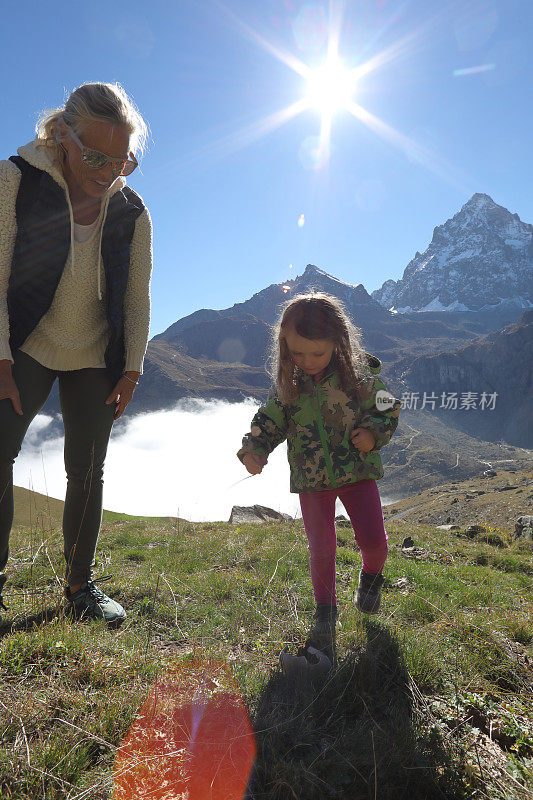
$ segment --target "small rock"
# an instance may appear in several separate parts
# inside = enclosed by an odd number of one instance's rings
[[[497,487],[497,491],[505,491],[517,489],[519,487],[516,485],[505,485],[507,486]]]
[[[408,578],[404,576],[391,583],[391,588],[395,589],[404,590],[414,589],[414,583]]]
[[[437,529],[449,531],[450,530],[454,530],[459,529],[460,526],[459,526],[455,524],[447,524],[443,525],[438,525],[437,527],[436,525]]]
[[[428,559],[433,560],[437,560],[438,556],[430,551],[424,548],[418,547],[412,546],[414,547],[402,547],[401,551],[403,556],[407,558],[411,558],[417,560],[424,560]]]
[[[472,524],[465,529],[465,535],[469,538],[476,538],[478,534],[486,532],[486,528],[484,526],[477,524]]]
[[[483,471],[483,477],[493,477],[497,475],[497,472],[494,470],[490,469]]]
[[[413,547],[414,545],[414,540],[409,536],[404,539],[404,540],[402,544],[402,549],[407,548]]]
[[[335,519],[335,523],[336,527],[342,527],[351,528],[351,522],[343,515],[338,515]]]
[[[514,540],[529,541],[533,543],[533,515],[522,515],[515,522]]]
[[[287,514],[278,512],[273,509],[259,505],[255,505],[249,507],[233,506],[230,516],[229,522],[232,524],[243,524],[247,523],[258,524],[265,522],[279,522],[290,521],[293,519]]]

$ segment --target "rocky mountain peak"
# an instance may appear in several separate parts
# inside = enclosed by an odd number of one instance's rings
[[[472,209],[481,209],[489,207],[492,207],[497,205],[489,195],[484,193],[474,193],[471,198],[466,202],[462,208],[462,210],[471,208]]]
[[[533,226],[520,220],[518,215],[499,205],[486,193],[475,193],[454,216],[434,229],[431,242],[423,253],[418,252],[405,268],[403,276],[399,281],[388,280],[371,296],[386,307],[399,311],[458,310],[478,310],[508,305],[526,308],[533,305],[533,288],[531,278],[533,263]]]
[[[314,277],[323,276],[327,275],[327,273],[313,264],[307,264],[307,265],[301,277],[305,279],[310,279]]]

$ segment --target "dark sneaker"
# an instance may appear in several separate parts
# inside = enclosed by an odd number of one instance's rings
[[[367,573],[361,570],[359,574],[359,583],[355,599],[355,605],[361,612],[371,614],[379,612],[381,601],[381,590],[384,579],[382,574],[375,574]]]
[[[66,587],[65,594],[69,605],[69,609],[76,617],[83,618],[90,618],[103,619],[107,624],[118,625],[125,619],[127,615],[123,607],[117,602],[106,595],[95,585],[93,581],[89,581],[76,592],[72,594],[69,587]]]
[[[337,607],[329,604],[317,604],[313,617],[313,622],[308,634],[306,643],[306,647],[310,646],[327,653],[331,651],[335,643],[335,636],[336,622],[338,615]]]

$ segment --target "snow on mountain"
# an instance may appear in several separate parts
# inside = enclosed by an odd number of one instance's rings
[[[487,194],[475,193],[454,217],[434,229],[432,241],[424,253],[417,253],[405,269],[402,279],[385,281],[381,288],[372,292],[372,297],[386,308],[396,312],[417,311],[475,311],[510,306],[521,308],[533,307],[533,226],[521,221],[517,214],[512,214],[505,208],[496,204]]]

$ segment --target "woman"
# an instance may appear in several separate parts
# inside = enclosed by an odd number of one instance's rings
[[[150,311],[149,287],[152,263],[151,218],[140,197],[127,186],[125,178],[138,166],[134,153],[143,149],[148,127],[120,85],[89,83],[74,90],[63,108],[46,113],[37,124],[37,137],[8,161],[0,161],[0,606],[13,516],[13,464],[31,421],[42,408],[57,377],[65,432],[65,460],[67,484],[63,523],[66,584],[65,592],[70,610],[77,615],[102,618],[109,623],[119,623],[127,616],[122,606],[105,595],[91,579],[102,510],[103,467],[112,426],[129,404],[139,379],[148,338]]]

